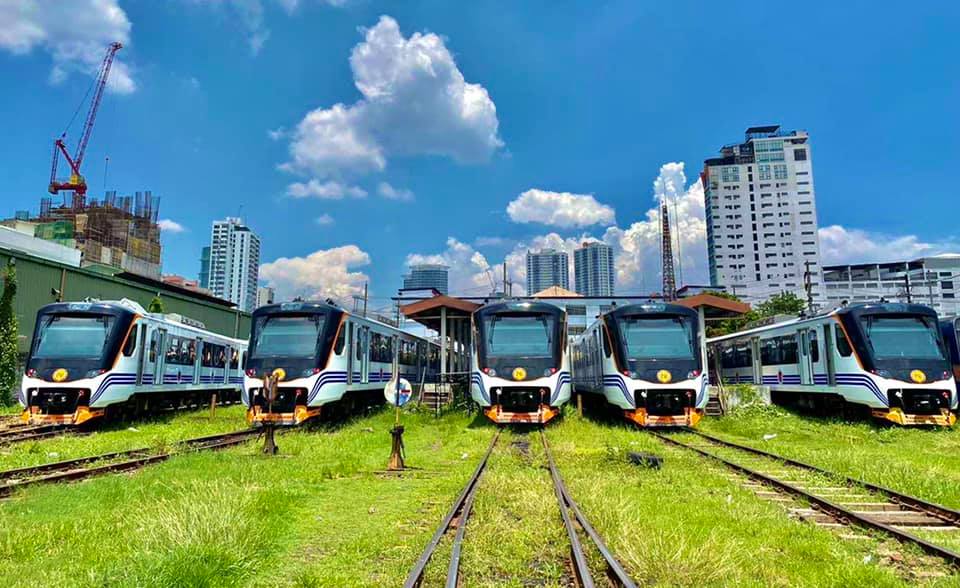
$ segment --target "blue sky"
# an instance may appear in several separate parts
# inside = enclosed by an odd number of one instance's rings
[[[824,261],[871,261],[957,249],[955,172],[960,150],[958,6],[954,3],[897,4],[872,2],[739,3],[375,2],[364,0],[79,0],[72,2],[0,0],[0,53],[3,217],[22,207],[35,210],[48,178],[51,142],[62,130],[91,82],[89,72],[112,38],[126,42],[88,151],[85,173],[94,196],[104,188],[103,157],[112,158],[106,187],[125,194],[148,189],[162,197],[161,218],[172,221],[164,235],[164,272],[195,277],[211,220],[240,213],[263,238],[264,277],[286,294],[350,296],[368,280],[375,299],[385,305],[408,261],[443,261],[451,264],[455,290],[479,295],[490,289],[485,267],[508,261],[512,278],[523,281],[522,251],[546,245],[570,248],[585,237],[605,240],[616,247],[620,292],[651,292],[658,283],[653,206],[656,180],[680,201],[684,282],[704,281],[706,266],[698,172],[722,144],[739,141],[747,125],[776,123],[810,132]]]

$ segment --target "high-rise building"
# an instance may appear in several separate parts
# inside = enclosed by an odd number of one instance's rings
[[[210,253],[212,247],[206,246],[202,248],[200,264],[200,269],[198,282],[200,287],[207,289],[209,288]]]
[[[275,291],[273,287],[260,286],[257,290],[256,307],[258,308],[269,304],[273,304],[275,300]]]
[[[960,254],[947,253],[913,260],[827,266],[823,267],[824,300],[827,307],[836,307],[844,302],[853,303],[876,301],[883,298],[891,302],[912,302],[931,306],[941,315],[960,315]]]
[[[552,286],[559,286],[565,289],[569,289],[569,277],[568,256],[565,252],[552,249],[545,249],[536,253],[528,251],[526,255],[526,285],[528,295],[532,295]]]
[[[448,278],[449,266],[438,264],[419,264],[410,266],[410,272],[403,276],[403,289],[434,289],[443,294],[448,294]]]
[[[583,243],[582,247],[574,251],[574,259],[575,289],[577,293],[586,296],[613,296],[615,275],[614,270],[613,250],[610,246],[600,242]]]
[[[781,292],[790,292],[806,299],[805,282],[808,273],[814,300],[822,299],[822,285],[819,240],[810,141],[806,131],[784,132],[776,125],[747,128],[744,143],[724,146],[719,157],[706,159],[701,177],[704,188],[709,264],[711,285],[726,287],[727,291],[753,302],[761,301]]]
[[[209,288],[215,296],[234,302],[243,311],[252,311],[255,307],[256,301],[260,255],[260,238],[238,218],[229,217],[221,221],[213,221],[211,237],[210,258],[208,274]]]

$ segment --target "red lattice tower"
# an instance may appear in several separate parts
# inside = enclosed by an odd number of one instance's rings
[[[669,217],[666,199],[661,200],[661,241],[662,263],[662,294],[664,299],[670,301],[675,300],[676,296],[676,284]]]

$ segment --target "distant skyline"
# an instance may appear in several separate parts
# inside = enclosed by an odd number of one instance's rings
[[[603,2],[559,7],[553,3],[393,3],[368,0],[75,0],[10,0],[0,3],[0,77],[8,82],[0,98],[4,135],[0,144],[2,217],[24,208],[36,212],[49,176],[51,146],[85,94],[108,41],[123,42],[84,165],[91,196],[149,190],[162,197],[163,271],[195,279],[212,220],[239,215],[262,237],[261,277],[277,289],[277,299],[300,294],[348,298],[370,284],[371,308],[386,307],[412,262],[450,265],[450,291],[470,296],[490,292],[487,268],[507,261],[511,281],[525,285],[525,251],[553,247],[571,253],[584,240],[602,240],[615,249],[618,294],[647,293],[660,289],[655,200],[662,194],[679,199],[683,283],[706,283],[707,268],[700,169],[724,144],[739,141],[747,126],[770,124],[809,131],[813,144],[822,263],[888,261],[957,250],[955,167],[960,157],[960,80],[954,75],[960,42],[953,29],[960,16],[957,4],[805,3],[797,5]],[[80,134],[75,121],[67,141]]]

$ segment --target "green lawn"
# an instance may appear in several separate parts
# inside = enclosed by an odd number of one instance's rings
[[[735,442],[757,447],[833,471],[882,485],[954,508],[960,508],[960,427],[945,429],[905,427],[867,421],[852,422],[809,416],[801,416],[777,407],[744,409],[726,417],[701,421],[701,430]]]
[[[400,476],[382,474],[389,452],[393,413],[387,410],[346,423],[292,432],[278,437],[280,455],[263,457],[256,442],[220,452],[188,454],[131,474],[98,478],[77,484],[31,488],[0,504],[0,585],[243,586],[399,586],[496,432],[484,419],[450,411],[438,420],[428,414],[405,413],[407,463],[418,468]],[[789,519],[782,507],[754,496],[705,460],[669,447],[629,425],[580,419],[571,413],[548,427],[548,435],[573,496],[637,580],[671,586],[744,585],[897,586],[906,581],[891,566],[877,565],[891,549],[913,561],[917,554],[886,541],[843,541],[831,532]],[[538,435],[506,430],[487,468],[467,531],[462,566],[464,586],[569,586],[568,549]],[[222,409],[211,422],[206,412],[182,413],[165,422],[137,423],[134,432],[121,427],[81,439],[59,439],[6,448],[2,468],[83,454],[160,443],[243,426],[241,409]],[[656,472],[627,464],[623,456],[628,450],[649,450],[667,458],[663,469]],[[443,583],[449,553],[448,538],[430,565],[427,586]],[[590,553],[595,574],[603,570],[597,553]]]

